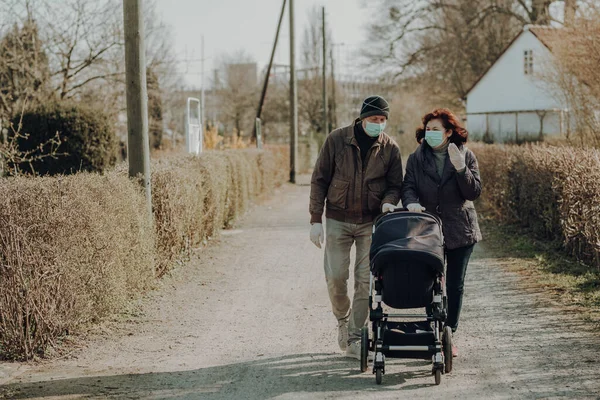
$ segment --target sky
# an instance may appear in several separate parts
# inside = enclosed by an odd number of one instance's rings
[[[205,82],[208,88],[220,56],[237,52],[243,50],[258,63],[259,71],[268,64],[283,0],[157,0],[157,10],[167,24],[172,27],[174,45],[179,62],[179,69],[183,72],[187,86],[201,88],[201,62],[202,54],[201,37],[204,36]],[[304,29],[307,25],[308,13],[312,7],[326,7],[326,21],[332,32],[336,55],[340,58],[340,66],[351,64],[352,56],[364,43],[366,35],[366,24],[373,21],[364,0],[294,0],[296,43],[296,61],[298,57]],[[289,22],[288,5],[283,20],[275,62],[281,64],[289,64]]]

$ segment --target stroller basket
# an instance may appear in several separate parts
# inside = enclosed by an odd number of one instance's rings
[[[383,340],[385,344],[383,350],[384,355],[393,357],[398,352],[393,350],[394,346],[417,346],[421,347],[425,346],[430,347],[429,351],[403,351],[399,354],[403,358],[431,360],[431,354],[435,352],[435,335],[429,321],[417,322],[394,322],[388,321],[383,331]]]

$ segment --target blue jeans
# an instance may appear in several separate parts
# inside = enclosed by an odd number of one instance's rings
[[[448,303],[448,315],[446,325],[450,327],[454,333],[458,326],[464,290],[464,281],[469,260],[475,245],[471,245],[450,250],[446,250],[447,269],[446,270],[446,283]]]

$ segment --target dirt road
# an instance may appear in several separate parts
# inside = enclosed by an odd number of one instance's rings
[[[360,374],[358,361],[344,358],[337,348],[335,320],[330,313],[322,269],[322,253],[308,241],[307,186],[284,186],[268,202],[255,208],[235,231],[227,232],[219,243],[201,252],[200,257],[164,280],[162,288],[143,300],[139,314],[111,327],[111,332],[92,339],[85,348],[74,353],[73,357],[37,365],[0,364],[0,398],[31,399],[125,398],[130,399],[344,399],[453,398],[484,399],[600,398],[600,337],[577,319],[547,302],[543,292],[534,293],[519,287],[518,276],[504,271],[501,264],[511,260],[499,260],[486,254],[485,245],[479,246],[469,267],[465,302],[460,329],[455,339],[460,351],[452,373],[444,376],[440,386],[434,386],[429,363],[415,360],[388,360],[383,385],[377,386],[371,372]]]

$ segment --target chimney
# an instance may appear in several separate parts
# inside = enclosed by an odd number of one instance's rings
[[[577,9],[577,0],[565,0],[564,11],[564,26],[569,27],[573,26],[576,13]]]

